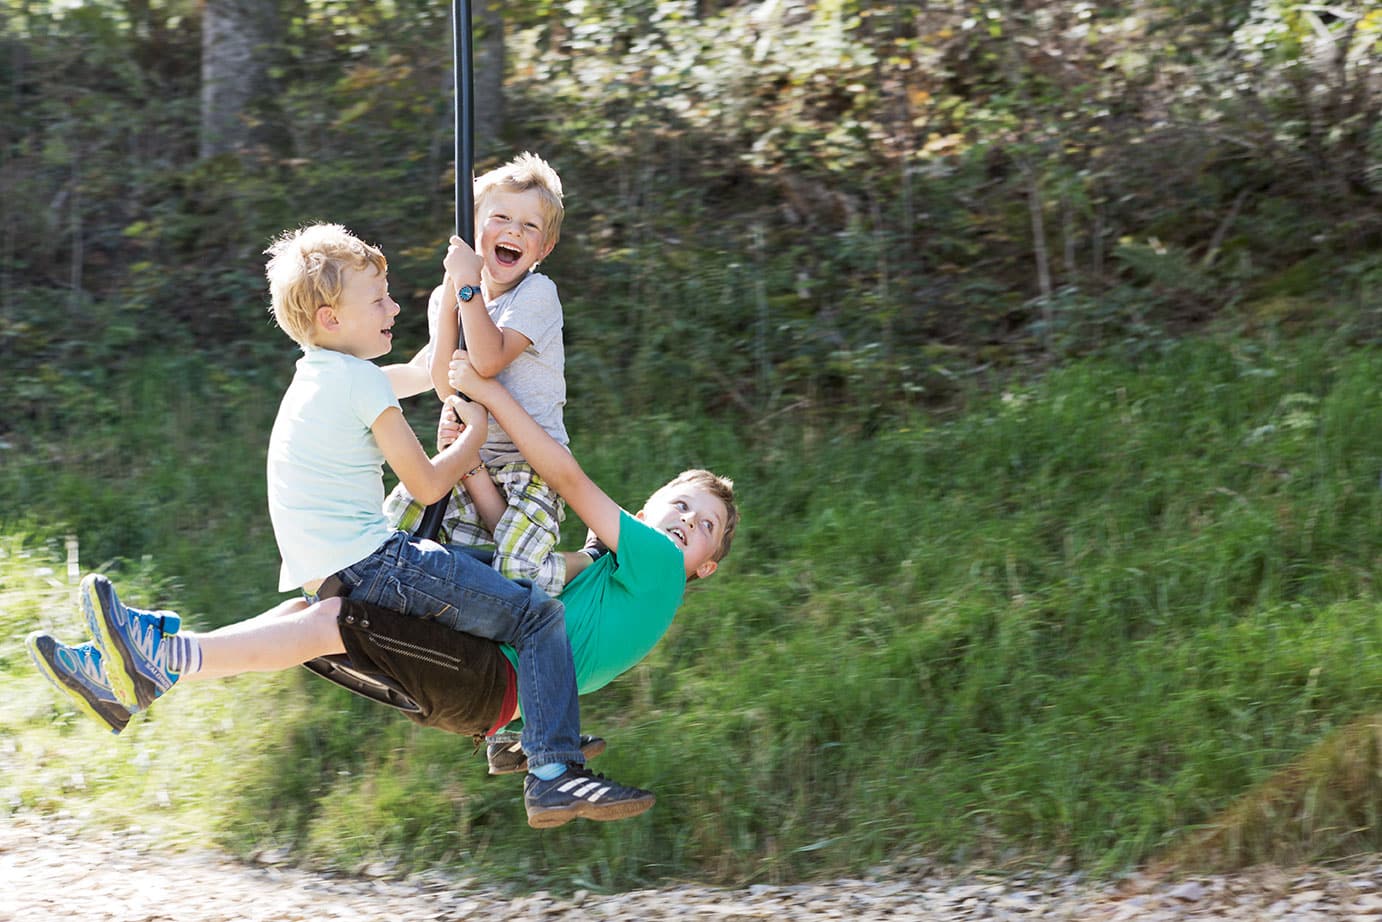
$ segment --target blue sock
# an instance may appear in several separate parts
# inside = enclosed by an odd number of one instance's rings
[[[546,764],[530,768],[530,772],[535,775],[541,780],[546,781],[550,781],[562,775],[566,770],[567,766],[562,763],[548,763]]]

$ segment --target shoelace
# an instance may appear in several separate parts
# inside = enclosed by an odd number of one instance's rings
[[[105,688],[109,688],[109,683],[100,654],[89,644],[85,644],[80,647],[61,647],[59,654],[67,663],[68,667],[74,672],[91,682]]]
[[[606,782],[612,784],[617,784],[602,774],[590,770],[583,765],[577,765],[573,763],[568,763],[568,770],[573,774],[596,781]]]
[[[131,626],[131,633],[139,650],[147,659],[154,660],[159,645],[157,641],[162,635],[162,619],[150,613],[135,609],[125,608],[124,613],[127,621]]]

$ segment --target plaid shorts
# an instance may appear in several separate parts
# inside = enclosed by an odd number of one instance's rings
[[[439,543],[469,546],[491,546],[495,548],[493,565],[496,571],[510,579],[526,579],[551,596],[557,596],[565,585],[565,559],[555,550],[560,537],[560,525],[565,517],[565,502],[527,463],[518,460],[491,470],[490,474],[506,498],[507,508],[500,522],[496,539],[484,525],[468,493],[459,486],[452,490],[437,539]],[[413,532],[427,507],[410,496],[400,483],[384,502],[385,516],[395,528]]]

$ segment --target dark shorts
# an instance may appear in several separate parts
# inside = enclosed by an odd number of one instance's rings
[[[381,674],[401,688],[419,707],[403,712],[419,724],[463,735],[483,735],[499,720],[510,684],[511,667],[495,642],[457,631],[430,620],[405,615],[368,603],[343,598],[338,623],[344,646],[355,669]]]

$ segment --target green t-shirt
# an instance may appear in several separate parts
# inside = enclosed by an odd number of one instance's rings
[[[578,688],[581,695],[597,690],[641,661],[666,633],[683,598],[686,582],[683,554],[670,537],[623,510],[621,520],[618,552],[604,555],[580,573],[559,598],[565,604],[566,627],[572,649]],[[502,645],[505,655],[516,665],[516,654],[509,645]]]

